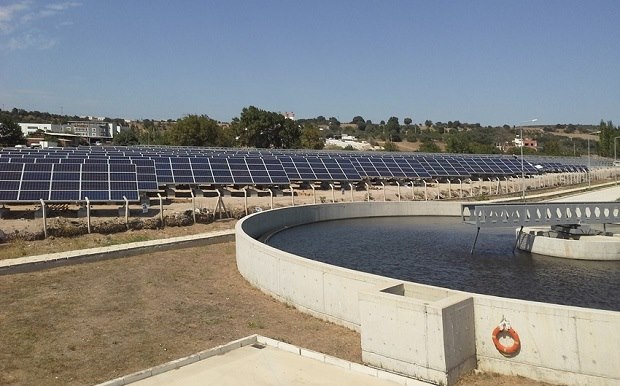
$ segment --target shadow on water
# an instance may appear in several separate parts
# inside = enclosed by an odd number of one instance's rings
[[[434,217],[384,217],[377,218],[349,219],[314,223],[287,229],[273,234],[269,239],[268,244],[285,251],[330,264],[403,280],[477,293],[566,305],[620,311],[620,261],[583,261],[563,259],[533,254],[516,250],[514,254],[515,232],[514,228],[481,229],[474,255],[469,254],[477,231],[474,226],[462,224],[460,218]]]

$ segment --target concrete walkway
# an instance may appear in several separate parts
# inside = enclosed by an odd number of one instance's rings
[[[326,385],[355,386],[359,385],[378,386],[397,385],[398,383],[373,377],[369,375],[355,372],[300,356],[268,346],[262,349],[247,346],[235,350],[223,355],[210,358],[181,368],[172,372],[168,372],[136,382],[135,386],[181,385],[186,386],[218,385],[222,386],[251,385]]]
[[[611,202],[620,199],[620,186],[611,187],[599,190],[580,193],[574,195],[566,196],[561,198],[549,200],[549,202]]]
[[[123,385],[144,386],[165,386],[173,385],[192,386],[215,385],[222,386],[251,385],[256,386],[289,385],[318,386],[328,385],[351,386],[363,385],[374,386],[389,386],[402,385],[429,386],[426,383],[399,375],[354,363],[257,335],[253,335],[216,348],[133,374],[106,382],[98,386],[119,386]]]

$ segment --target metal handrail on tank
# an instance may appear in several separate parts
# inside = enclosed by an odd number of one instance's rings
[[[466,203],[461,205],[461,216],[464,223],[475,225],[479,227],[517,226],[538,225],[605,224],[620,222],[620,202],[576,202],[572,203],[512,204],[494,204]]]
[[[468,203],[461,204],[461,215],[463,222],[467,224],[476,225],[477,231],[471,251],[473,255],[481,226],[482,227],[520,227],[520,233],[526,225],[569,225],[592,224],[608,224],[620,222],[620,202],[574,202],[571,203],[510,204]]]

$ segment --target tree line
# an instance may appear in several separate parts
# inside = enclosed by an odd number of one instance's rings
[[[420,152],[441,152],[472,154],[488,154],[521,151],[510,146],[506,149],[502,145],[511,143],[518,132],[517,128],[506,125],[495,127],[457,121],[437,122],[428,120],[416,125],[410,117],[403,118],[402,125],[398,117],[390,117],[377,123],[365,119],[360,115],[354,117],[348,122],[342,123],[337,118],[320,116],[308,119],[290,120],[279,113],[248,106],[228,124],[224,125],[205,115],[187,115],[177,120],[155,121],[146,119],[115,135],[112,142],[118,145],[155,145],[292,149],[324,149],[325,138],[337,138],[346,134],[355,136],[372,144],[382,144],[383,150],[397,151],[399,141],[420,142]],[[524,137],[538,141],[539,149],[538,154],[565,156],[577,156],[587,154],[589,145],[591,153],[610,158],[615,155],[617,146],[615,142],[620,136],[620,128],[602,120],[599,125],[564,125],[529,127],[524,129]],[[27,122],[29,118],[41,123],[63,123],[80,118],[14,109],[10,111],[0,111],[0,146],[12,146],[26,142],[16,121]],[[569,134],[579,133],[598,136],[599,141],[589,141],[578,136],[571,137],[556,135],[557,130]],[[123,120],[106,118],[110,123]],[[526,153],[534,150],[525,148]]]

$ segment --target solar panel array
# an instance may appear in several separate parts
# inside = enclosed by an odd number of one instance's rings
[[[123,201],[125,197],[131,201],[139,200],[139,195],[136,166],[132,164],[118,164],[100,163],[94,164],[62,163],[1,163],[0,168],[0,202],[13,201],[35,202],[41,200],[58,202],[81,201],[88,199],[95,202]]]
[[[326,152],[311,151],[173,147],[80,147],[76,148],[32,149],[5,148],[0,150],[0,202],[16,201],[31,202],[40,200],[65,202],[89,200],[94,201],[122,201],[125,197],[131,201],[138,201],[141,193],[157,191],[163,187],[180,185],[199,186],[253,185],[276,186],[288,185],[293,182],[356,182],[375,179],[418,180],[425,179],[463,179],[481,177],[532,175],[541,172],[534,164],[512,156],[399,153]],[[547,161],[542,171],[546,172],[587,171],[586,166]]]
[[[254,157],[233,157],[227,158],[219,157],[215,158],[203,157],[154,157],[154,162],[158,183],[176,185],[182,184],[197,185],[283,185],[291,183],[282,165],[277,159],[268,157],[264,158]]]
[[[587,171],[587,167],[582,165],[578,165],[564,164],[556,162],[542,162],[535,165],[540,166],[540,171],[547,173],[573,172],[583,172]]]

